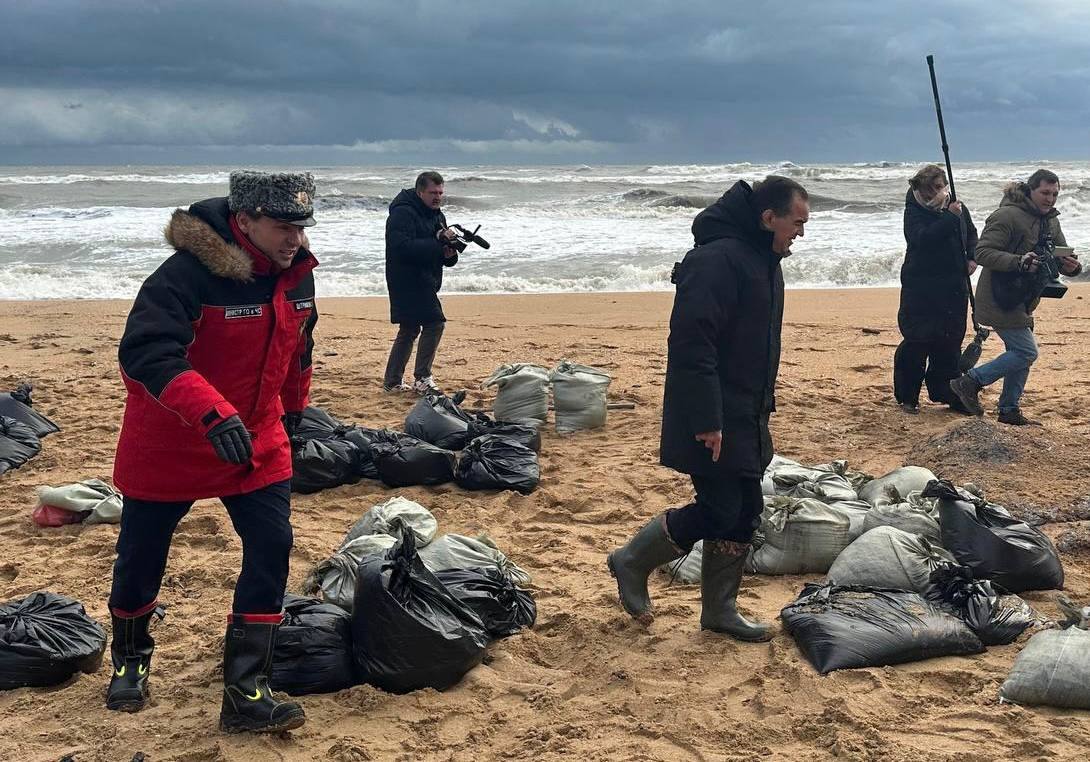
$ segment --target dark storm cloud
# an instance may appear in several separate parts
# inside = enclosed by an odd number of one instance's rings
[[[74,2],[5,3],[5,44],[0,47],[0,159],[14,162],[47,156],[94,160],[150,157],[158,161],[215,160],[227,152],[289,152],[301,160],[379,163],[434,156],[475,161],[591,161],[900,158],[934,154],[936,142],[924,54],[936,52],[951,135],[965,158],[1086,156],[1087,145],[1090,11],[1080,5],[961,0],[882,3],[841,0],[778,3],[619,1],[336,2],[236,3]]]

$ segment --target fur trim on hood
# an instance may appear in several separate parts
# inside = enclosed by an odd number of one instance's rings
[[[1000,205],[1003,206],[1014,205],[1037,217],[1053,217],[1059,215],[1059,211],[1054,206],[1048,213],[1043,215],[1032,201],[1027,194],[1027,187],[1026,183],[1019,181],[1009,182],[1005,187]]]
[[[215,275],[243,282],[253,281],[253,264],[250,256],[242,248],[226,240],[208,224],[186,210],[180,208],[175,210],[164,231],[166,241],[175,249],[189,251],[209,270]]]

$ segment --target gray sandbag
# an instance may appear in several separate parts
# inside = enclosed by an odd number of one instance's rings
[[[508,422],[545,421],[548,413],[548,399],[549,371],[543,367],[527,363],[503,364],[481,384],[483,388],[497,386],[497,395],[494,405],[494,415],[497,421]]]
[[[612,377],[605,371],[563,360],[548,374],[553,387],[556,426],[556,430],[563,433],[605,426],[607,416],[607,391]]]
[[[811,498],[800,499],[779,496],[766,498],[759,531],[764,543],[755,548],[745,564],[748,571],[763,574],[786,574],[825,573],[843,550],[852,542],[851,517],[847,511]]]
[[[659,567],[660,571],[669,577],[674,582],[681,584],[699,584],[701,580],[701,573],[703,540],[698,540],[693,546],[691,551],[681,558],[663,565]]]
[[[1001,700],[1019,704],[1048,706],[1077,709],[1090,709],[1090,631],[1074,626],[1061,630],[1046,630],[1032,636],[1014,661],[1010,674],[999,690]]]
[[[395,496],[371,508],[350,527],[342,544],[342,548],[357,537],[376,534],[394,535],[394,520],[400,520],[405,527],[412,530],[416,538],[416,546],[421,547],[425,546],[435,538],[438,530],[438,522],[430,511],[418,503],[400,496]]]
[[[359,536],[345,543],[328,559],[320,563],[309,573],[302,586],[303,595],[313,595],[321,591],[322,600],[340,607],[348,612],[352,612],[356,585],[356,569],[364,559],[375,557],[384,557],[387,551],[397,543],[396,538],[386,534],[372,534]]]
[[[120,522],[123,504],[122,495],[110,485],[98,479],[89,479],[72,484],[57,487],[45,486],[36,488],[39,504],[51,506],[74,513],[82,514],[84,523],[90,524],[107,523],[115,524]]]
[[[925,597],[931,589],[930,575],[943,563],[955,561],[951,554],[920,537],[890,526],[880,526],[865,533],[843,550],[828,570],[827,581],[831,585],[869,587],[913,591]]]
[[[904,466],[869,482],[859,489],[858,497],[874,505],[881,499],[886,499],[892,496],[889,489],[896,489],[896,495],[902,499],[906,497],[910,492],[923,490],[929,482],[937,478],[930,470],[917,466]]]
[[[761,484],[762,496],[773,496],[776,494],[775,487],[775,483],[770,475],[766,473],[762,479]]]
[[[857,495],[847,478],[839,474],[831,473],[815,472],[812,477],[794,484],[791,488],[782,493],[790,497],[801,498],[813,498],[828,503],[853,500],[857,499]]]
[[[483,534],[473,537],[454,534],[445,534],[435,539],[425,547],[419,549],[418,554],[428,569],[433,572],[437,572],[452,569],[469,569],[481,567],[496,566],[518,585],[530,584],[531,576],[502,553],[488,536]]]
[[[856,499],[844,500],[829,503],[845,513],[850,517],[850,538],[853,541],[865,532],[865,524],[866,518],[872,509],[870,505],[864,501]]]
[[[941,532],[939,522],[939,515],[935,499],[922,497],[918,490],[909,493],[903,502],[895,502],[888,499],[878,501],[872,509],[868,511],[863,524],[864,532],[883,526],[889,526],[926,538],[932,545],[941,546]]]

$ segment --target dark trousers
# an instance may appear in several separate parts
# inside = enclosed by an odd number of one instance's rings
[[[918,404],[922,384],[926,382],[929,399],[934,402],[949,404],[956,400],[949,388],[949,382],[960,375],[958,365],[961,349],[961,337],[954,336],[926,342],[903,340],[894,353],[894,393],[898,403]]]
[[[740,543],[749,543],[760,524],[763,502],[760,480],[740,477],[705,477],[693,475],[692,480],[696,493],[695,500],[687,506],[669,511],[667,515],[667,528],[673,541],[684,550],[689,550],[697,540],[728,540]]]
[[[384,376],[384,385],[395,386],[402,383],[404,372],[413,348],[414,343],[419,335],[414,372],[415,380],[423,379],[432,375],[432,366],[445,326],[444,322],[424,324],[399,323],[399,329],[392,346]]]
[[[290,521],[290,481],[282,481],[252,492],[220,498],[243,544],[242,568],[235,587],[233,614],[279,614],[282,609],[293,537]],[[125,497],[116,549],[117,553],[109,605],[113,612],[121,616],[134,616],[150,610],[157,600],[173,534],[178,524],[191,508],[192,502],[155,502]]]

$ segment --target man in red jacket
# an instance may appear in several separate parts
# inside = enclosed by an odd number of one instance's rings
[[[301,726],[306,718],[298,703],[279,701],[268,688],[273,647],[281,613],[293,537],[290,521],[291,450],[288,436],[307,404],[311,375],[312,331],[317,318],[312,270],[318,264],[308,249],[304,228],[314,224],[312,175],[233,172],[228,197],[209,199],[175,211],[164,233],[175,251],[143,284],[132,307],[119,348],[120,365],[128,396],[115,460],[114,483],[125,497],[111,595],[113,672],[107,698],[108,709],[138,712],[148,700],[148,674],[154,643],[147,629],[156,608],[173,531],[197,499],[218,497],[225,506],[244,549],[225,641],[223,701],[219,726],[226,731],[283,731]]]

